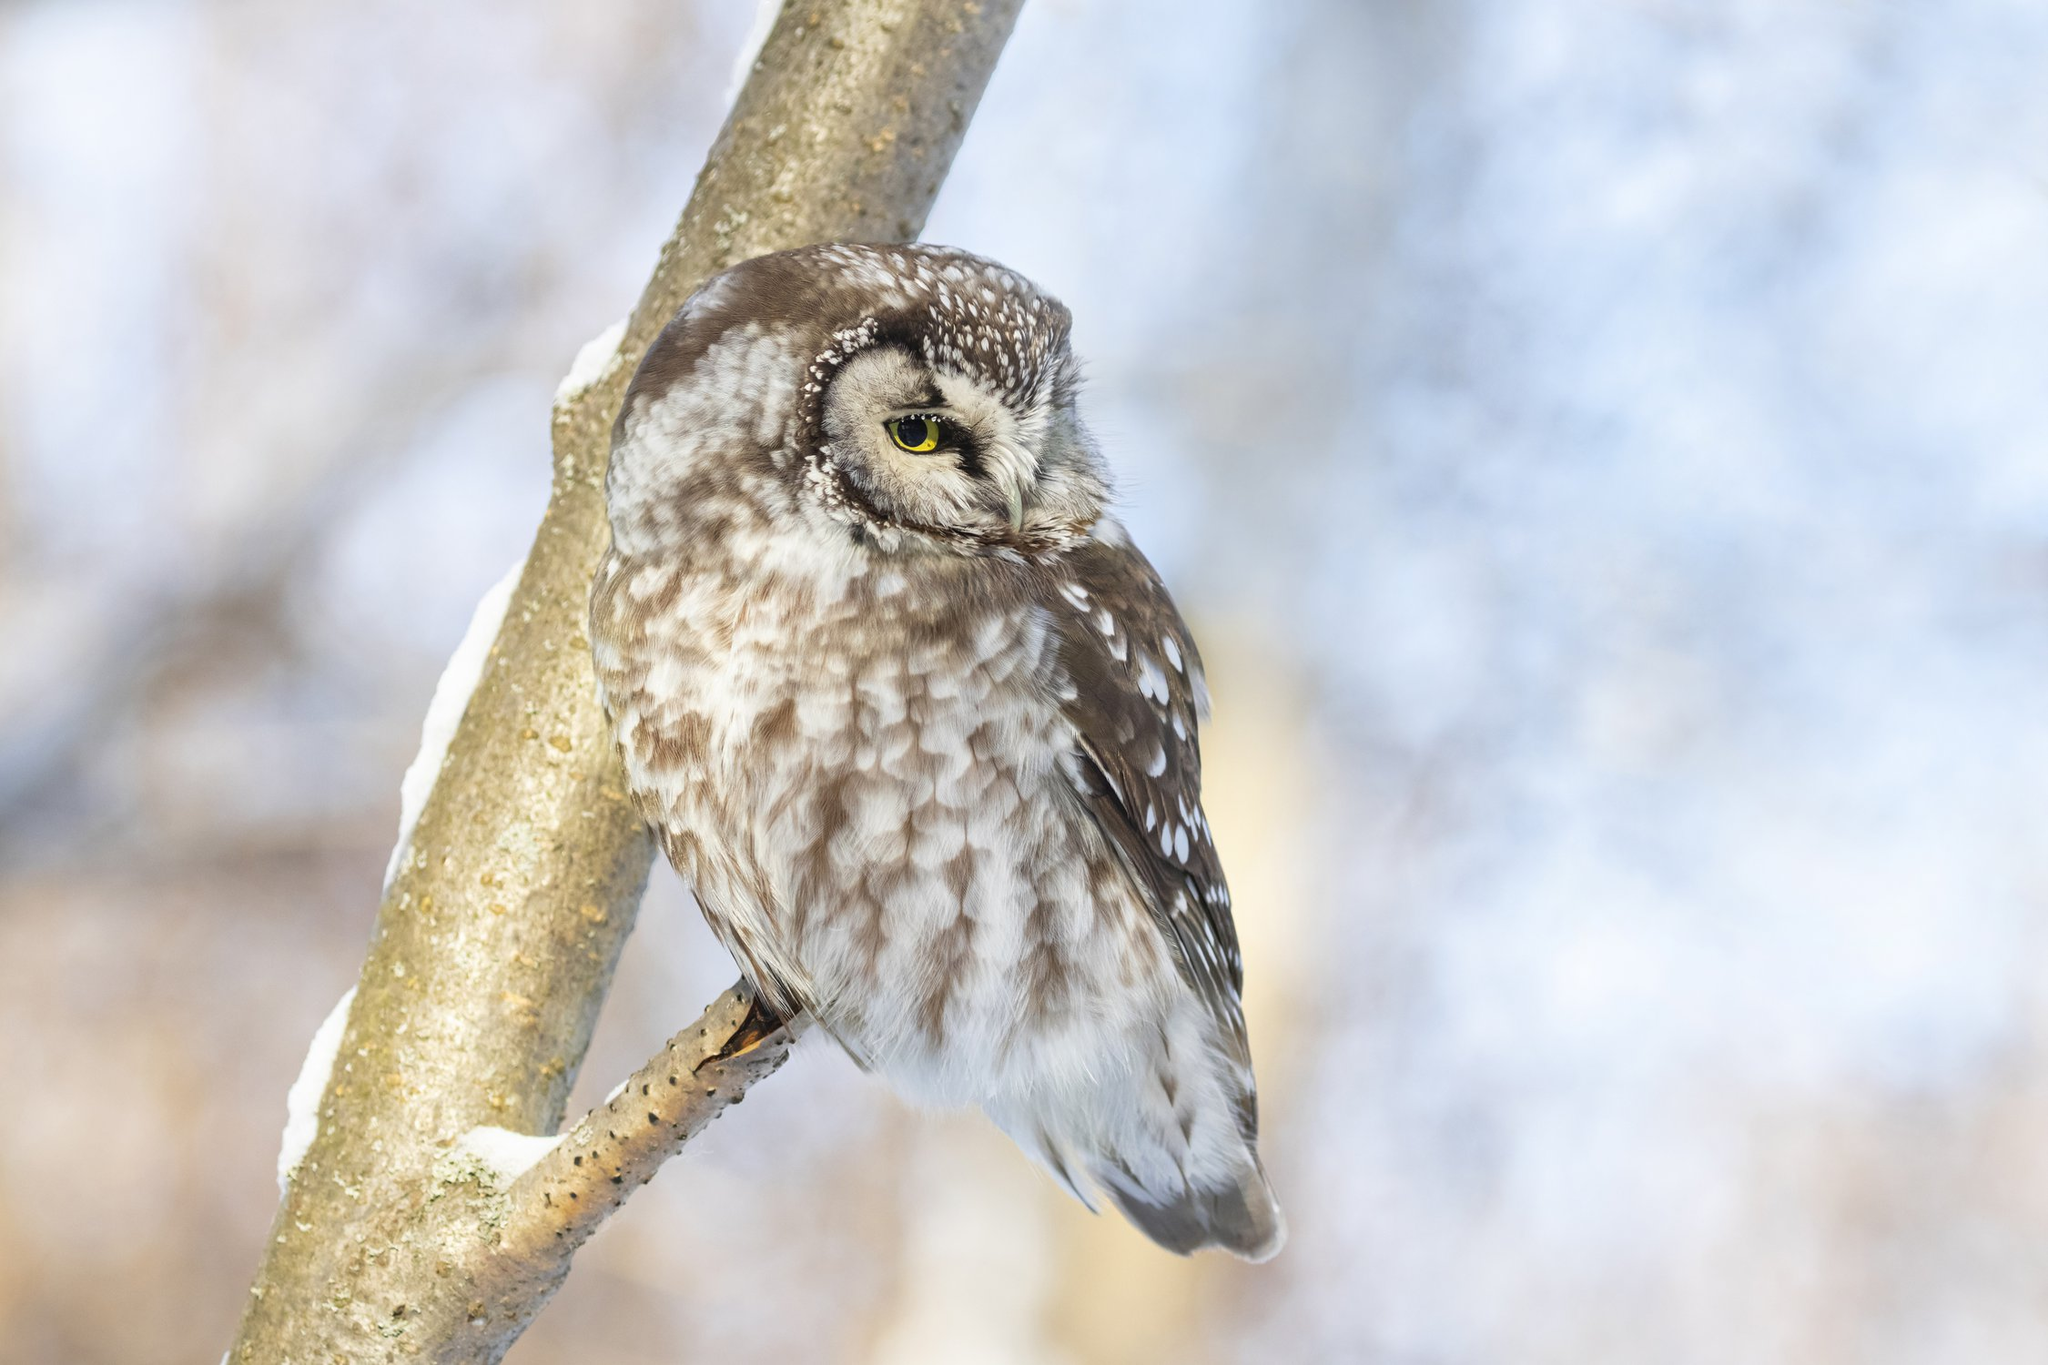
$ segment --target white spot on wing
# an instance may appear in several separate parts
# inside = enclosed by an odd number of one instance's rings
[[[1140,651],[1137,656],[1138,682],[1141,694],[1163,705],[1169,700],[1166,676],[1150,657]]]

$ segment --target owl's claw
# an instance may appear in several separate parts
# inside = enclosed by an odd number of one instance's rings
[[[757,1046],[791,1025],[792,1019],[784,1015],[757,990],[743,981],[735,988],[746,993],[749,999],[749,1010],[717,1053],[716,1059],[727,1059]]]

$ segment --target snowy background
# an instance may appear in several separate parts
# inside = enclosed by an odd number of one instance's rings
[[[1030,0],[927,233],[1007,260],[1068,300],[1131,524],[1177,591],[1212,662],[1211,814],[1241,906],[1272,1167],[1295,1239],[1269,1267],[1172,1260],[1063,1201],[977,1119],[912,1115],[815,1044],[628,1206],[511,1359],[518,1365],[733,1357],[858,1362],[2038,1362],[2048,1351],[2048,168],[2048,9],[2034,0],[1198,0]],[[735,1],[13,0],[0,14],[0,1000],[0,1361],[210,1360],[228,1340],[271,1216],[282,1099],[315,1026],[355,976],[422,711],[475,600],[523,551],[547,490],[547,401],[579,344],[629,307],[713,137],[752,7]],[[582,1084],[594,1099],[733,975],[666,874],[659,876]]]

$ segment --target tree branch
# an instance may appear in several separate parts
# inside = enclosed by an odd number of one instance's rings
[[[553,415],[554,490],[504,624],[381,908],[313,1143],[290,1182],[231,1355],[237,1361],[497,1361],[560,1283],[574,1247],[629,1190],[751,1080],[779,1062],[787,1034],[751,1040],[732,994],[673,1045],[677,1057],[716,1043],[691,1073],[720,1096],[702,1095],[630,1141],[587,1119],[607,1139],[557,1149],[609,1162],[620,1180],[595,1213],[543,1214],[557,1186],[580,1207],[584,1191],[549,1158],[509,1183],[457,1144],[475,1128],[554,1134],[644,887],[652,845],[627,802],[594,684],[585,631],[588,583],[608,537],[602,488],[611,427],[629,377],[655,334],[702,279],[741,258],[820,240],[906,240],[920,229],[1022,0],[797,0],[785,5],[615,351],[587,383],[560,396]]]
[[[803,1021],[781,1020],[743,984],[729,988],[698,1021],[673,1037],[665,1049],[636,1071],[600,1109],[593,1111],[513,1183],[509,1192],[510,1212],[499,1238],[498,1252],[515,1261],[543,1262],[552,1255],[565,1259],[639,1186],[648,1183],[661,1165],[730,1105],[739,1103],[749,1086],[780,1068]]]

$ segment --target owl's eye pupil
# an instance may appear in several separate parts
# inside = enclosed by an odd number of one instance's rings
[[[942,424],[938,419],[928,416],[912,416],[890,420],[885,426],[894,442],[899,448],[912,453],[927,453],[936,449],[939,443]]]

